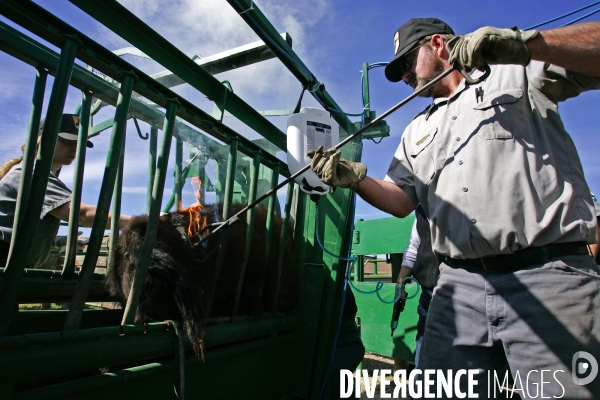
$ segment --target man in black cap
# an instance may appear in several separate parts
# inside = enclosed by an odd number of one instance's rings
[[[58,177],[58,173],[61,167],[72,163],[76,156],[79,125],[79,119],[77,115],[71,114],[63,114],[61,120],[58,136],[38,227],[29,253],[26,262],[27,268],[40,268],[46,261],[54,244],[60,221],[68,221],[70,215],[71,191]],[[21,174],[21,157],[9,161],[0,167],[0,268],[6,264],[12,233],[18,192]],[[82,202],[80,207],[79,222],[81,226],[91,227],[96,214],[96,207]],[[124,227],[131,217],[121,214],[119,222],[120,226]],[[39,134],[42,134],[45,120],[41,120]],[[88,149],[94,146],[89,140],[87,144]],[[106,228],[110,228],[110,212]]]
[[[419,368],[425,370],[477,370],[475,391],[482,398],[489,398],[488,389],[494,390],[494,372],[507,360],[521,397],[584,399],[597,398],[599,392],[598,361],[600,357],[600,274],[587,246],[596,242],[596,215],[577,151],[558,114],[558,103],[587,90],[600,88],[600,22],[579,24],[540,32],[486,27],[452,41],[453,29],[437,18],[411,19],[399,28],[394,37],[395,56],[386,69],[386,77],[393,82],[402,80],[417,90],[457,62],[468,71],[491,64],[491,74],[485,82],[469,86],[458,71],[451,73],[427,91],[434,101],[407,126],[384,180],[366,177],[366,165],[343,160],[335,149],[313,151],[311,167],[329,185],[350,188],[375,207],[401,218],[407,216],[420,202],[430,223],[432,248],[441,260],[440,275],[429,310]],[[455,388],[437,387],[437,399],[468,393],[468,374],[457,377]]]

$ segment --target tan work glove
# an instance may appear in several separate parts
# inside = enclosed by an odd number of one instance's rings
[[[449,59],[450,64],[457,62],[468,71],[474,68],[484,71],[486,64],[517,64],[525,66],[529,64],[531,57],[528,49],[525,43],[535,37],[539,32],[535,30],[500,29],[492,27],[483,27],[471,33],[458,38],[455,42],[454,46],[450,52]]]
[[[310,166],[311,168],[323,182],[330,186],[348,188],[352,190],[356,190],[356,184],[366,177],[367,168],[365,164],[349,161],[341,158],[341,153],[333,147],[324,152],[322,145],[316,150],[312,150],[307,153],[308,157],[312,158]]]

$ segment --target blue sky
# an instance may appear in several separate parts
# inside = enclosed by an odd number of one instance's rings
[[[377,0],[373,1],[337,0],[258,0],[256,3],[280,33],[286,31],[293,37],[293,48],[345,112],[357,113],[362,109],[360,80],[362,63],[389,61],[393,55],[393,34],[400,24],[412,17],[439,17],[451,25],[457,34],[467,33],[485,25],[525,28],[587,5],[593,1],[483,1]],[[188,55],[207,56],[259,40],[225,0],[180,1],[123,0],[123,4]],[[0,161],[18,156],[25,137],[35,70],[5,53],[0,53],[0,122],[3,128],[0,134]],[[217,75],[218,80],[229,79],[236,94],[258,110],[294,108],[301,86],[277,59]],[[576,143],[590,187],[600,193],[600,158],[595,150],[600,122],[600,92],[589,92],[561,104],[560,111],[567,129]],[[139,214],[145,211],[146,159],[148,143],[139,139],[132,122],[127,131],[123,212],[129,214]],[[405,125],[430,102],[426,99],[417,99],[387,118],[392,133],[379,144],[368,141],[364,142],[363,159],[373,177],[384,177]],[[111,50],[130,46],[125,41],[99,24],[69,2],[61,0],[35,1]],[[401,83],[392,84],[383,77],[383,68],[370,70],[371,108],[380,114],[410,94],[413,90]],[[96,204],[109,136],[107,132],[94,139],[95,147],[88,151],[83,201]],[[210,113],[213,105],[186,84],[173,89],[179,94]],[[166,69],[154,61],[126,55],[128,61],[149,74]],[[366,219],[381,218],[387,216],[359,200],[356,217]],[[226,123],[251,138],[259,137],[234,118],[226,118]],[[74,111],[80,99],[80,93],[73,88],[69,93],[65,112]],[[599,7],[598,5],[586,11],[549,25],[548,28],[560,25]],[[271,121],[285,132],[286,117],[272,117]],[[96,122],[112,116],[114,110],[110,106],[99,114]],[[66,166],[60,177],[71,185],[72,169]],[[319,106],[310,96],[304,95],[304,106]],[[599,13],[585,20],[600,20]],[[149,131],[147,125],[141,124],[143,132]]]

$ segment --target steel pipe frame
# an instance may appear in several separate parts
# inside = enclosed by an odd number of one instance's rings
[[[92,94],[87,91],[82,91],[82,106],[79,115],[80,119],[76,155],[74,170],[73,185],[71,200],[65,258],[62,271],[61,276],[66,277],[72,277],[75,272],[75,265],[77,249],[77,242],[79,222],[79,214],[81,202],[85,160],[87,147],[87,142],[90,118],[90,114],[92,98]]]
[[[232,200],[237,160],[238,140],[233,140],[230,145],[227,167],[223,206],[223,220],[229,219]],[[212,308],[225,258],[228,241],[228,236],[229,230],[226,229],[225,231],[221,232],[222,238],[220,241],[216,256],[215,269],[210,290],[206,303],[206,315],[209,316]]]
[[[102,239],[106,226],[111,199],[111,195],[115,184],[125,139],[128,111],[135,79],[134,73],[125,74],[119,92],[119,97],[117,104],[109,148],[106,160],[104,177],[101,186],[98,203],[87,250],[66,320],[64,330],[78,329],[85,302],[99,254]]]
[[[78,45],[78,40],[74,37],[69,37],[64,39],[55,79],[53,85],[37,157],[30,186],[30,191],[22,223],[17,222],[13,229],[13,234],[8,258],[4,273],[4,284],[0,301],[0,337],[7,335],[14,304],[25,267],[27,254],[32,244],[32,238],[36,230],[44,199],[57,139],[60,122]],[[30,130],[28,141],[32,143],[32,136],[38,133]],[[18,194],[17,203],[23,204],[19,199],[22,193]],[[30,122],[30,129],[34,124]]]
[[[176,209],[181,206],[182,198],[182,194],[183,186],[185,182],[185,177],[184,179],[182,174],[183,152],[183,142],[178,138],[176,139],[175,156],[175,161],[174,192],[174,197],[175,205]]]
[[[151,363],[114,372],[110,372],[103,375],[80,379],[75,381],[49,386],[15,394],[13,400],[52,400],[68,398],[84,393],[97,392],[110,387],[120,386],[156,376],[162,373],[167,373],[177,369],[177,360],[169,360],[155,363]],[[223,348],[215,350],[206,354],[205,360],[188,358],[185,362],[185,368],[189,368],[201,363],[212,361],[227,357],[236,356],[245,352],[267,347],[276,346],[294,340],[291,334],[278,335],[275,339],[260,339],[246,343],[239,344],[232,348]]]
[[[157,146],[158,126],[152,125],[150,130],[149,145],[148,173],[147,194],[148,192],[147,201],[147,213],[149,214],[152,202],[152,191],[156,169],[157,153]]]
[[[192,60],[210,74],[215,75],[217,74],[274,58],[275,56],[265,45],[262,41],[258,41],[209,56],[200,58],[192,57]],[[170,71],[166,70],[151,75],[152,78],[168,87],[172,87],[186,83],[185,81]],[[292,39],[287,32],[279,34],[291,47],[292,43]]]
[[[172,99],[168,106],[164,125],[161,145],[157,163],[157,168],[152,193],[152,201],[148,218],[148,222],[145,236],[139,260],[138,262],[123,316],[122,324],[133,324],[135,320],[135,316],[152,253],[158,229],[158,220],[166,176],[169,155],[177,108],[179,104],[177,99]]]
[[[241,13],[241,17],[253,30],[260,38],[298,80],[302,85],[302,87],[307,88],[316,83],[317,79],[310,71],[287,43],[281,37],[277,31],[257,6],[256,4],[252,4],[251,0],[227,0],[236,12]],[[328,107],[338,110],[342,110],[323,87],[310,93]],[[354,126],[347,116],[341,113],[331,112],[333,119],[336,120],[342,129],[349,133],[354,132]],[[288,57],[294,59],[295,63],[290,61]],[[305,71],[309,72],[310,76],[306,76]],[[272,45],[274,41],[277,46]],[[248,12],[241,12],[250,9]]]
[[[160,84],[144,73],[32,2],[24,2],[13,0],[0,0],[0,13],[51,43],[60,47],[64,39],[60,32],[75,33],[81,39],[85,47],[77,53],[77,58],[92,66],[116,81],[121,81],[124,71],[133,71],[139,78],[134,87],[135,92],[161,106],[166,108],[169,99],[177,97],[176,93]],[[233,137],[239,140],[239,151],[250,157],[260,152],[264,158],[264,164],[271,168],[279,164],[282,175],[289,176],[287,165],[256,144],[237,133],[185,99],[179,98],[181,105],[178,109],[178,116],[222,142],[229,143]],[[32,45],[31,38],[24,38],[22,34],[0,22],[0,49],[34,66],[42,66],[52,71],[56,69],[56,57],[52,51],[38,44]],[[76,65],[73,74],[73,85],[81,89],[87,89],[94,92],[95,97],[114,105],[116,97],[117,89],[89,71]],[[149,123],[161,126],[165,117],[152,107],[136,99],[132,99],[132,115]],[[152,117],[152,110],[157,115]],[[205,146],[211,148],[210,143]]]
[[[212,101],[216,99],[227,99],[224,108],[261,135],[269,140],[282,150],[286,150],[286,135],[246,103],[233,92],[226,93],[227,89],[215,78],[199,66],[189,57],[143,22],[136,16],[116,1],[112,0],[69,0],[75,5],[121,37],[127,37],[126,40],[205,95]]]
[[[277,264],[277,282],[276,291],[274,299],[273,309],[276,309],[280,290],[281,275],[282,271],[284,255],[286,247],[285,243],[288,231],[290,217],[291,205],[293,196],[294,184],[290,183],[287,189],[286,201],[285,205],[280,236],[279,241],[279,250]]]
[[[0,22],[0,47],[14,56],[33,65],[39,65],[54,70],[58,56],[52,51],[39,44],[32,44],[29,38],[25,37],[20,33]],[[89,71],[75,65],[71,84],[83,90],[92,90],[96,97],[114,106],[118,93],[116,87],[101,79]],[[213,154],[220,154],[227,152],[222,146],[208,137],[199,134],[183,123],[176,121],[176,128],[174,133],[177,137],[198,142]],[[132,97],[130,114],[149,123],[153,126],[164,124],[164,114],[153,107]],[[269,154],[263,157],[266,166],[277,167],[283,176],[289,176],[289,172],[285,164]],[[239,151],[245,154],[255,154],[261,152],[260,147],[255,146],[251,153],[244,148],[244,143],[254,143],[242,139]],[[95,126],[89,137],[96,136],[100,130],[108,129],[109,124],[105,126]],[[234,131],[230,131],[232,136],[237,135]],[[230,130],[224,124],[224,130]],[[240,159],[239,164],[245,162]],[[107,121],[112,125],[112,121]]]
[[[155,323],[146,328],[139,326],[131,327],[125,326],[88,329],[11,337],[0,340],[0,347],[3,353],[3,362],[0,366],[0,374],[3,382],[13,382],[17,384],[32,382],[43,379],[52,379],[57,377],[109,366],[140,361],[172,354],[176,339],[166,323]],[[283,317],[270,317],[210,326],[206,326],[204,340],[207,355],[211,353],[211,347],[275,335],[294,329],[297,323],[297,318],[294,314]],[[30,363],[33,358],[36,362]],[[189,343],[187,349],[191,349]]]
[[[124,135],[121,149],[121,153],[118,162],[117,172],[113,190],[112,209],[110,232],[108,243],[108,251],[107,272],[112,266],[112,252],[118,242],[119,234],[119,226],[121,210],[122,196],[122,189],[124,169],[125,150],[126,140]]]
[[[232,311],[234,316],[238,314],[238,307],[244,281],[245,274],[252,249],[252,243],[255,218],[255,208],[251,208],[246,215],[246,244],[243,264],[242,265],[238,279]],[[260,155],[256,155],[252,161],[250,172],[250,185],[248,199],[248,203],[252,203],[256,198],[257,185],[260,166]],[[256,268],[260,266],[253,266]]]
[[[15,209],[15,216],[14,221],[19,227],[23,223],[25,207],[29,197],[29,193],[31,189],[31,181],[33,174],[33,166],[36,158],[38,134],[43,104],[43,100],[48,71],[40,68],[36,72],[36,77],[32,99],[32,106],[29,121],[28,131],[22,162],[22,172],[19,187],[20,196],[18,197]]]

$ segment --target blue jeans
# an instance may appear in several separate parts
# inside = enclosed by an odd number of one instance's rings
[[[415,367],[418,368],[418,364],[420,351],[422,343],[425,330],[425,326],[426,318],[428,313],[429,307],[433,294],[432,290],[423,289],[421,295],[419,299],[419,304],[417,310],[419,317],[417,325],[416,345],[415,352]]]

